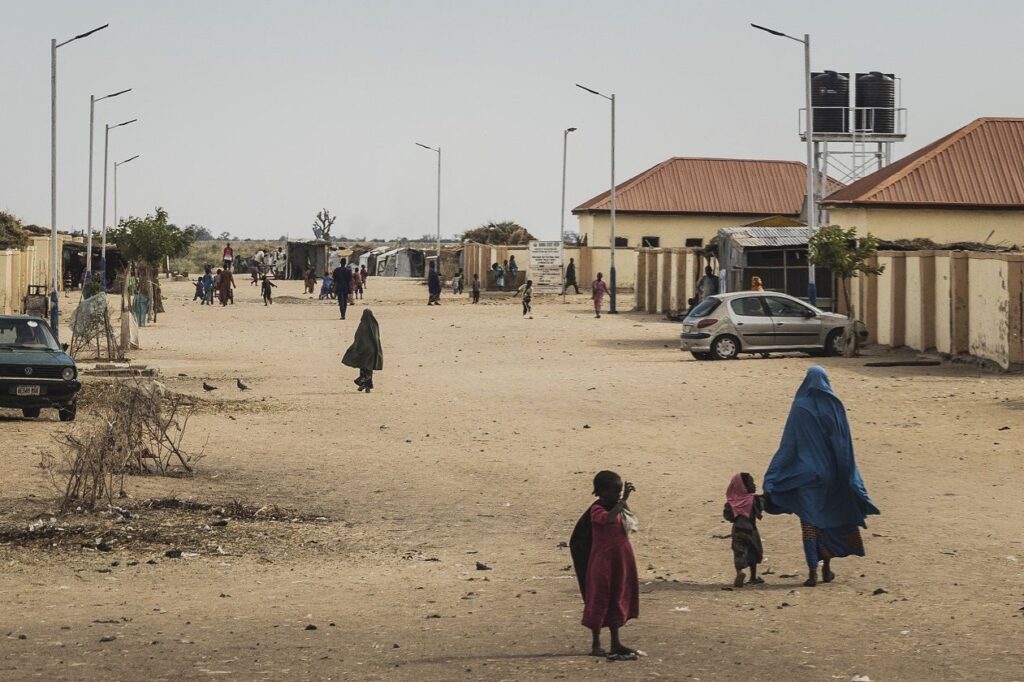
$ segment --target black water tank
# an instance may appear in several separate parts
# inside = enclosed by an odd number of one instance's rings
[[[855,107],[868,109],[857,112],[857,129],[862,131],[891,134],[895,132],[895,78],[893,74],[884,74],[880,72],[856,73],[856,84]]]
[[[849,107],[849,74],[832,71],[812,73],[811,84],[811,99],[814,110],[813,124],[815,133],[842,132],[848,132],[848,124],[846,108]]]

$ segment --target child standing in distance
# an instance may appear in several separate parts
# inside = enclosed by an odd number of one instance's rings
[[[599,272],[596,278],[592,284],[592,295],[595,313],[595,318],[600,318],[601,309],[604,296],[609,294],[609,290],[606,283],[603,280],[603,273]]]
[[[724,519],[732,523],[732,548],[736,573],[734,587],[738,588],[743,587],[745,580],[744,569],[750,568],[750,584],[763,584],[764,580],[757,576],[757,565],[763,561],[763,548],[756,521],[761,518],[764,507],[762,496],[756,495],[756,485],[752,476],[746,472],[733,475],[726,492],[727,499],[723,512]]]
[[[271,304],[272,304],[272,294],[271,289],[277,286],[267,278],[265,273],[262,278],[262,296],[265,306]]]
[[[203,300],[205,296],[205,292],[204,285],[202,277],[198,277],[195,283],[195,288],[194,297],[191,301],[200,300],[202,305]]]
[[[513,297],[514,298],[522,294],[523,315],[524,317],[532,312],[531,304],[532,298],[532,280],[527,280],[524,284],[519,287]]]
[[[356,299],[363,299],[363,283],[362,276],[359,270],[353,271],[353,284],[355,296]]]
[[[604,470],[595,475],[593,494],[598,498],[578,521],[570,539],[570,549],[585,606],[581,623],[592,632],[592,656],[607,656],[614,660],[635,660],[638,652],[623,645],[619,638],[619,630],[627,621],[639,617],[639,584],[635,559],[628,535],[636,529],[636,519],[628,508],[627,500],[635,488],[630,482],[624,482],[615,472]],[[608,626],[611,636],[611,648],[606,652],[600,645],[600,630]]]
[[[481,284],[480,286],[479,274],[474,273],[472,282],[471,283],[471,289],[472,303],[476,305],[479,301],[480,297]]]
[[[321,288],[319,296],[320,301],[326,298],[331,298],[333,294],[333,280],[329,272],[326,271],[321,281]]]

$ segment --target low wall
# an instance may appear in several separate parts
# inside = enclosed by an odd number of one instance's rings
[[[0,250],[0,314],[21,314],[22,301],[29,285],[45,285],[49,294],[51,280],[50,271],[50,238],[46,236],[37,236],[33,235],[25,249],[12,249]],[[81,242],[81,238],[65,234],[58,234],[58,250],[62,253],[65,242],[73,241]],[[63,282],[63,272],[59,272],[59,280]]]
[[[702,262],[697,250],[689,248],[642,248],[636,250],[635,279],[637,283],[635,294],[636,310],[656,314],[675,314],[689,308],[688,301],[696,295],[696,283],[702,271]]]
[[[877,264],[885,266],[885,272],[879,277],[860,278],[854,289],[854,306],[869,330],[869,341],[895,347],[906,347],[923,351],[935,351],[953,356],[966,355],[990,361],[1005,369],[1024,366],[1024,254],[947,251],[917,251],[913,252],[879,252],[876,256]]]

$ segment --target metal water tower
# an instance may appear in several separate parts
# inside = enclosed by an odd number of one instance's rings
[[[811,74],[811,101],[813,112],[814,165],[817,179],[814,205],[829,193],[825,179],[830,177],[845,184],[849,184],[889,164],[892,159],[892,144],[906,138],[906,110],[900,106],[900,80],[891,74],[874,71],[855,74],[851,80],[849,72],[824,71]],[[806,141],[807,108],[801,108],[799,117],[800,139]],[[820,216],[820,224],[827,224],[827,216]]]

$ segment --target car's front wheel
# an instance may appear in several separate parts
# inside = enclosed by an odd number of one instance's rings
[[[705,352],[699,352],[691,351],[691,355],[695,360],[702,361],[711,359],[711,353]]]
[[[711,345],[711,353],[714,358],[720,360],[728,360],[735,359],[738,355],[740,348],[739,342],[736,337],[729,335],[724,335],[716,338]]]
[[[824,349],[825,353],[830,356],[838,356],[843,354],[843,343],[842,341],[843,329],[833,329],[826,338]]]
[[[75,420],[77,412],[77,403],[70,403],[70,404],[60,407],[58,411],[60,421],[65,422],[70,422]]]
[[[40,417],[41,409],[37,407],[28,407],[26,408],[22,408],[23,417],[32,419]]]

